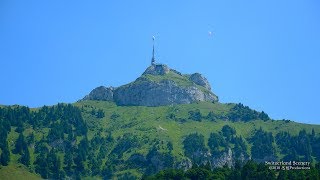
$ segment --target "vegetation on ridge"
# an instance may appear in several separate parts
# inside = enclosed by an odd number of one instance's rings
[[[210,91],[203,87],[196,84],[189,80],[189,76],[191,75],[185,75],[179,74],[175,72],[171,71],[167,72],[169,73],[163,75],[159,75],[145,74],[140,77],[140,80],[138,77],[138,81],[134,82],[137,83],[138,83],[145,78],[148,80],[155,82],[160,82],[164,80],[169,80],[175,82],[178,86],[182,87],[186,87],[195,86],[199,89],[203,91],[203,92],[210,93]]]

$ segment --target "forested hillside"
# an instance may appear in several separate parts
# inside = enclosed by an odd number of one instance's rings
[[[320,161],[320,126],[296,123],[288,120],[273,120],[264,112],[257,112],[242,104],[228,104],[204,102],[189,104],[153,107],[135,106],[118,106],[114,103],[103,101],[82,101],[72,104],[58,104],[54,106],[31,109],[23,106],[0,106],[0,178],[9,179],[6,173],[7,169],[14,167],[15,171],[32,172],[37,177],[56,179],[60,179],[68,177],[75,178],[87,177],[87,176],[107,179],[115,177],[120,178],[152,178],[178,175],[182,178],[190,178],[201,171],[207,177],[219,175],[230,178],[238,173],[246,177],[247,170],[253,168],[252,173],[256,173],[262,169],[261,174],[269,172],[270,177],[275,178],[279,175],[279,171],[271,171],[259,162],[280,160],[289,161],[307,161],[312,163],[311,171],[316,177],[319,166],[315,164]],[[294,174],[289,171],[284,173]]]

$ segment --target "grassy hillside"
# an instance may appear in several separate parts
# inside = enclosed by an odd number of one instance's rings
[[[80,109],[80,111],[88,131],[81,132],[76,135],[77,127],[81,121],[70,126],[75,134],[75,139],[70,142],[74,149],[74,162],[70,165],[77,166],[75,157],[82,153],[79,151],[81,144],[87,137],[89,145],[88,152],[84,154],[83,168],[87,171],[80,176],[85,177],[93,176],[98,178],[101,175],[92,173],[93,166],[96,160],[100,161],[101,167],[99,167],[102,174],[107,173],[112,170],[112,176],[123,177],[124,178],[129,176],[140,177],[144,174],[145,167],[128,166],[128,162],[137,154],[148,158],[154,147],[158,148],[157,152],[174,157],[174,162],[181,162],[186,159],[183,141],[189,135],[193,133],[199,133],[204,136],[205,148],[210,149],[207,143],[212,132],[220,132],[225,125],[228,125],[236,130],[237,137],[242,137],[248,147],[248,155],[251,155],[251,150],[252,144],[249,140],[259,128],[275,136],[280,132],[287,132],[293,136],[297,136],[301,130],[306,130],[306,133],[311,134],[313,130],[318,138],[320,131],[320,125],[303,124],[285,120],[258,120],[260,119],[246,121],[236,120],[236,121],[226,118],[237,105],[230,103],[226,104],[220,103],[201,102],[192,104],[153,107],[131,106],[118,106],[112,102],[100,101],[82,101],[72,104]],[[65,165],[65,153],[70,150],[59,149],[59,139],[52,139],[62,123],[64,115],[57,117],[47,107],[39,109],[31,109],[30,112],[37,113],[35,117],[39,116],[45,112],[52,115],[48,118],[54,117],[58,118],[45,124],[33,125],[26,121],[23,126],[23,134],[28,142],[31,134],[34,134],[35,143],[28,144],[28,149],[30,153],[30,165],[27,167],[20,163],[21,155],[11,153],[11,160],[8,166],[0,166],[0,179],[27,179],[36,179],[41,176],[28,172],[35,172],[36,166],[34,162],[41,155],[35,152],[35,147],[40,141],[50,152],[55,150],[55,156],[59,158],[60,170],[64,169]],[[7,138],[10,152],[14,151],[19,134],[16,126],[12,126]],[[99,154],[102,149],[99,143],[95,145],[94,138],[103,138],[107,141],[106,148],[104,152],[107,156],[99,159]],[[278,145],[274,143],[277,157],[281,158],[285,156]],[[201,114],[201,118],[197,120],[190,119],[190,112],[198,112]],[[69,134],[65,132],[62,135],[64,140],[60,144],[66,144],[69,138]],[[213,120],[206,118],[210,112],[213,112],[217,118]],[[168,143],[172,143],[173,148],[172,151],[168,150]],[[104,116],[98,117],[98,111],[103,112]],[[43,119],[48,119],[47,115],[43,115]],[[59,127],[53,132],[55,126]],[[72,117],[64,117],[68,120]],[[152,156],[158,158],[163,156]],[[234,143],[229,146],[234,147]],[[66,126],[62,125],[60,129]],[[49,152],[45,155],[48,156]]]
[[[29,172],[29,169],[22,165],[20,165],[16,163],[13,163],[7,166],[0,166],[0,179],[3,180],[22,180],[20,179],[29,180],[35,180],[40,179],[42,178],[38,175],[34,173]]]
[[[274,133],[281,131],[286,131],[294,135],[296,135],[301,129],[305,129],[310,134],[312,129],[320,133],[320,125],[304,124],[291,121],[279,120],[272,120],[268,121],[256,120],[248,122],[233,122],[226,120],[209,121],[203,118],[201,122],[199,122],[188,120],[188,112],[191,110],[199,109],[202,115],[207,115],[211,110],[218,114],[226,114],[235,104],[227,104],[203,102],[192,104],[179,105],[155,107],[129,106],[116,106],[114,103],[102,101],[83,101],[75,103],[75,105],[84,109],[83,114],[90,126],[91,123],[103,127],[104,129],[113,131],[114,135],[129,132],[133,132],[138,133],[141,128],[148,128],[148,131],[156,132],[164,134],[177,136],[177,135],[181,134],[182,136],[193,131],[199,131],[205,134],[215,131],[221,130],[222,126],[227,125],[233,126],[241,136],[245,137],[249,137],[254,129],[262,128],[267,131]],[[105,117],[98,120],[89,114],[93,108],[102,109],[105,113]],[[186,120],[186,122],[175,121],[167,117],[169,113],[174,113],[177,118],[181,118]],[[121,115],[116,120],[112,120],[111,117],[113,113]],[[160,126],[168,130],[165,131],[159,131],[159,126]],[[93,127],[89,130],[95,131],[97,127]],[[172,132],[179,133],[179,134],[172,134]]]
[[[185,136],[194,132],[199,132],[204,135],[206,141],[208,140],[210,133],[220,131],[224,125],[229,125],[237,130],[237,134],[245,138],[249,138],[255,130],[261,128],[266,131],[270,132],[274,135],[281,131],[288,132],[293,135],[297,135],[300,130],[304,129],[310,134],[313,128],[316,132],[320,133],[320,125],[314,125],[298,123],[290,121],[276,120],[264,121],[260,120],[256,120],[248,122],[233,122],[226,120],[220,120],[212,121],[204,119],[200,122],[194,121],[188,119],[188,112],[191,110],[199,109],[202,115],[206,115],[211,111],[212,111],[218,114],[226,114],[235,104],[229,104],[202,102],[190,104],[156,107],[128,106],[116,106],[114,103],[102,101],[83,101],[74,104],[77,106],[84,109],[84,113],[83,114],[88,123],[89,129],[89,137],[102,128],[103,131],[112,132],[113,136],[116,138],[120,137],[127,133],[131,133],[143,139],[158,139],[164,141],[172,141],[174,146],[174,155],[181,156],[183,153],[183,148],[182,141]],[[105,113],[105,117],[101,119],[94,118],[90,113],[93,108],[103,109]],[[183,122],[173,120],[167,117],[170,113],[174,113],[177,119],[181,118],[187,121]],[[111,119],[112,114],[119,114],[120,116],[115,119]],[[145,151],[148,149],[148,145],[147,145],[139,151]]]

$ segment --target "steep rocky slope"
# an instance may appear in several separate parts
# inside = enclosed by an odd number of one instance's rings
[[[90,100],[113,101],[119,105],[127,105],[150,106],[159,106],[177,104],[188,104],[199,101],[218,102],[218,97],[211,91],[211,87],[207,79],[198,73],[188,75],[184,75],[177,71],[168,67],[168,66],[161,64],[155,64],[148,67],[142,75],[133,82],[116,88],[110,87],[105,87],[101,86],[91,91],[89,95],[85,96],[82,100]]]

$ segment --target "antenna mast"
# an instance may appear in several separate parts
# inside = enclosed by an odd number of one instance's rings
[[[153,47],[152,56],[151,65],[155,65],[155,61],[154,52],[154,45],[155,37],[154,36],[152,37],[153,43]]]

